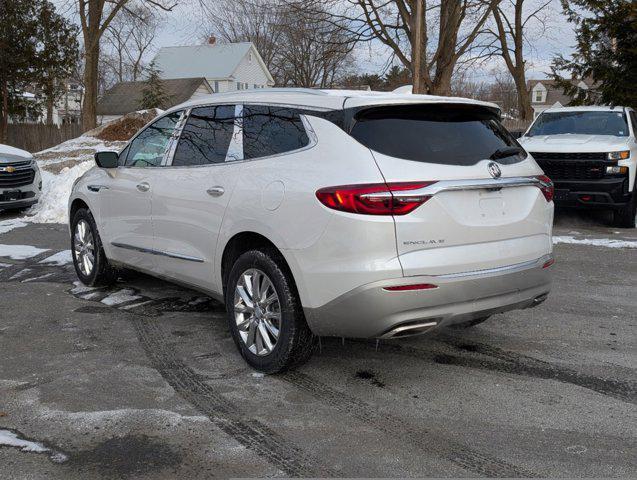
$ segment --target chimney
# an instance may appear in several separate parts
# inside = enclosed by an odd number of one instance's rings
[[[208,39],[208,44],[210,45],[214,45],[216,42],[216,37],[214,36],[210,36]]]

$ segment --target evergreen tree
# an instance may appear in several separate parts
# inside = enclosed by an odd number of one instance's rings
[[[139,109],[146,109],[157,108],[164,109],[170,107],[170,97],[166,92],[160,77],[161,73],[152,61],[148,69],[148,77],[145,81],[142,91],[142,97],[139,104]]]
[[[552,76],[563,89],[565,93],[572,96],[574,105],[596,103],[616,105],[637,106],[637,83],[634,78],[637,71],[637,3],[633,0],[562,0],[562,5],[569,20],[576,25],[576,51],[570,59],[560,56],[554,59],[552,66]],[[589,90],[580,88],[571,78],[591,78],[595,83]],[[562,77],[562,72],[571,73],[566,77]]]

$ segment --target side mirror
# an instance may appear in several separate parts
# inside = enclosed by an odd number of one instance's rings
[[[99,151],[101,152],[96,152],[94,156],[97,166],[101,168],[116,168],[118,165],[119,155],[117,152],[109,151]]]

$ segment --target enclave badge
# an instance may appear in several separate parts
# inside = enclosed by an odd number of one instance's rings
[[[492,177],[496,179],[501,177],[501,170],[499,166],[494,162],[490,162],[488,165],[488,170]]]

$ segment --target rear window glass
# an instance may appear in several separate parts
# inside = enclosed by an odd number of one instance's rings
[[[626,117],[622,111],[572,111],[570,112],[546,112],[541,114],[527,134],[527,136],[534,136],[568,134],[604,135],[619,136],[628,136],[628,126]]]
[[[243,109],[243,138],[244,158],[248,159],[280,154],[298,149],[308,145],[309,139],[299,114],[295,110],[283,107],[251,105],[245,105]]]
[[[380,107],[361,111],[355,117],[355,122],[350,133],[358,141],[372,150],[394,157],[409,160],[440,164],[469,166],[491,157],[497,150],[520,146],[511,135],[501,124],[494,113],[486,109],[460,105],[442,105],[438,104]],[[522,153],[496,159],[498,163],[509,164],[521,161],[526,155]]]

